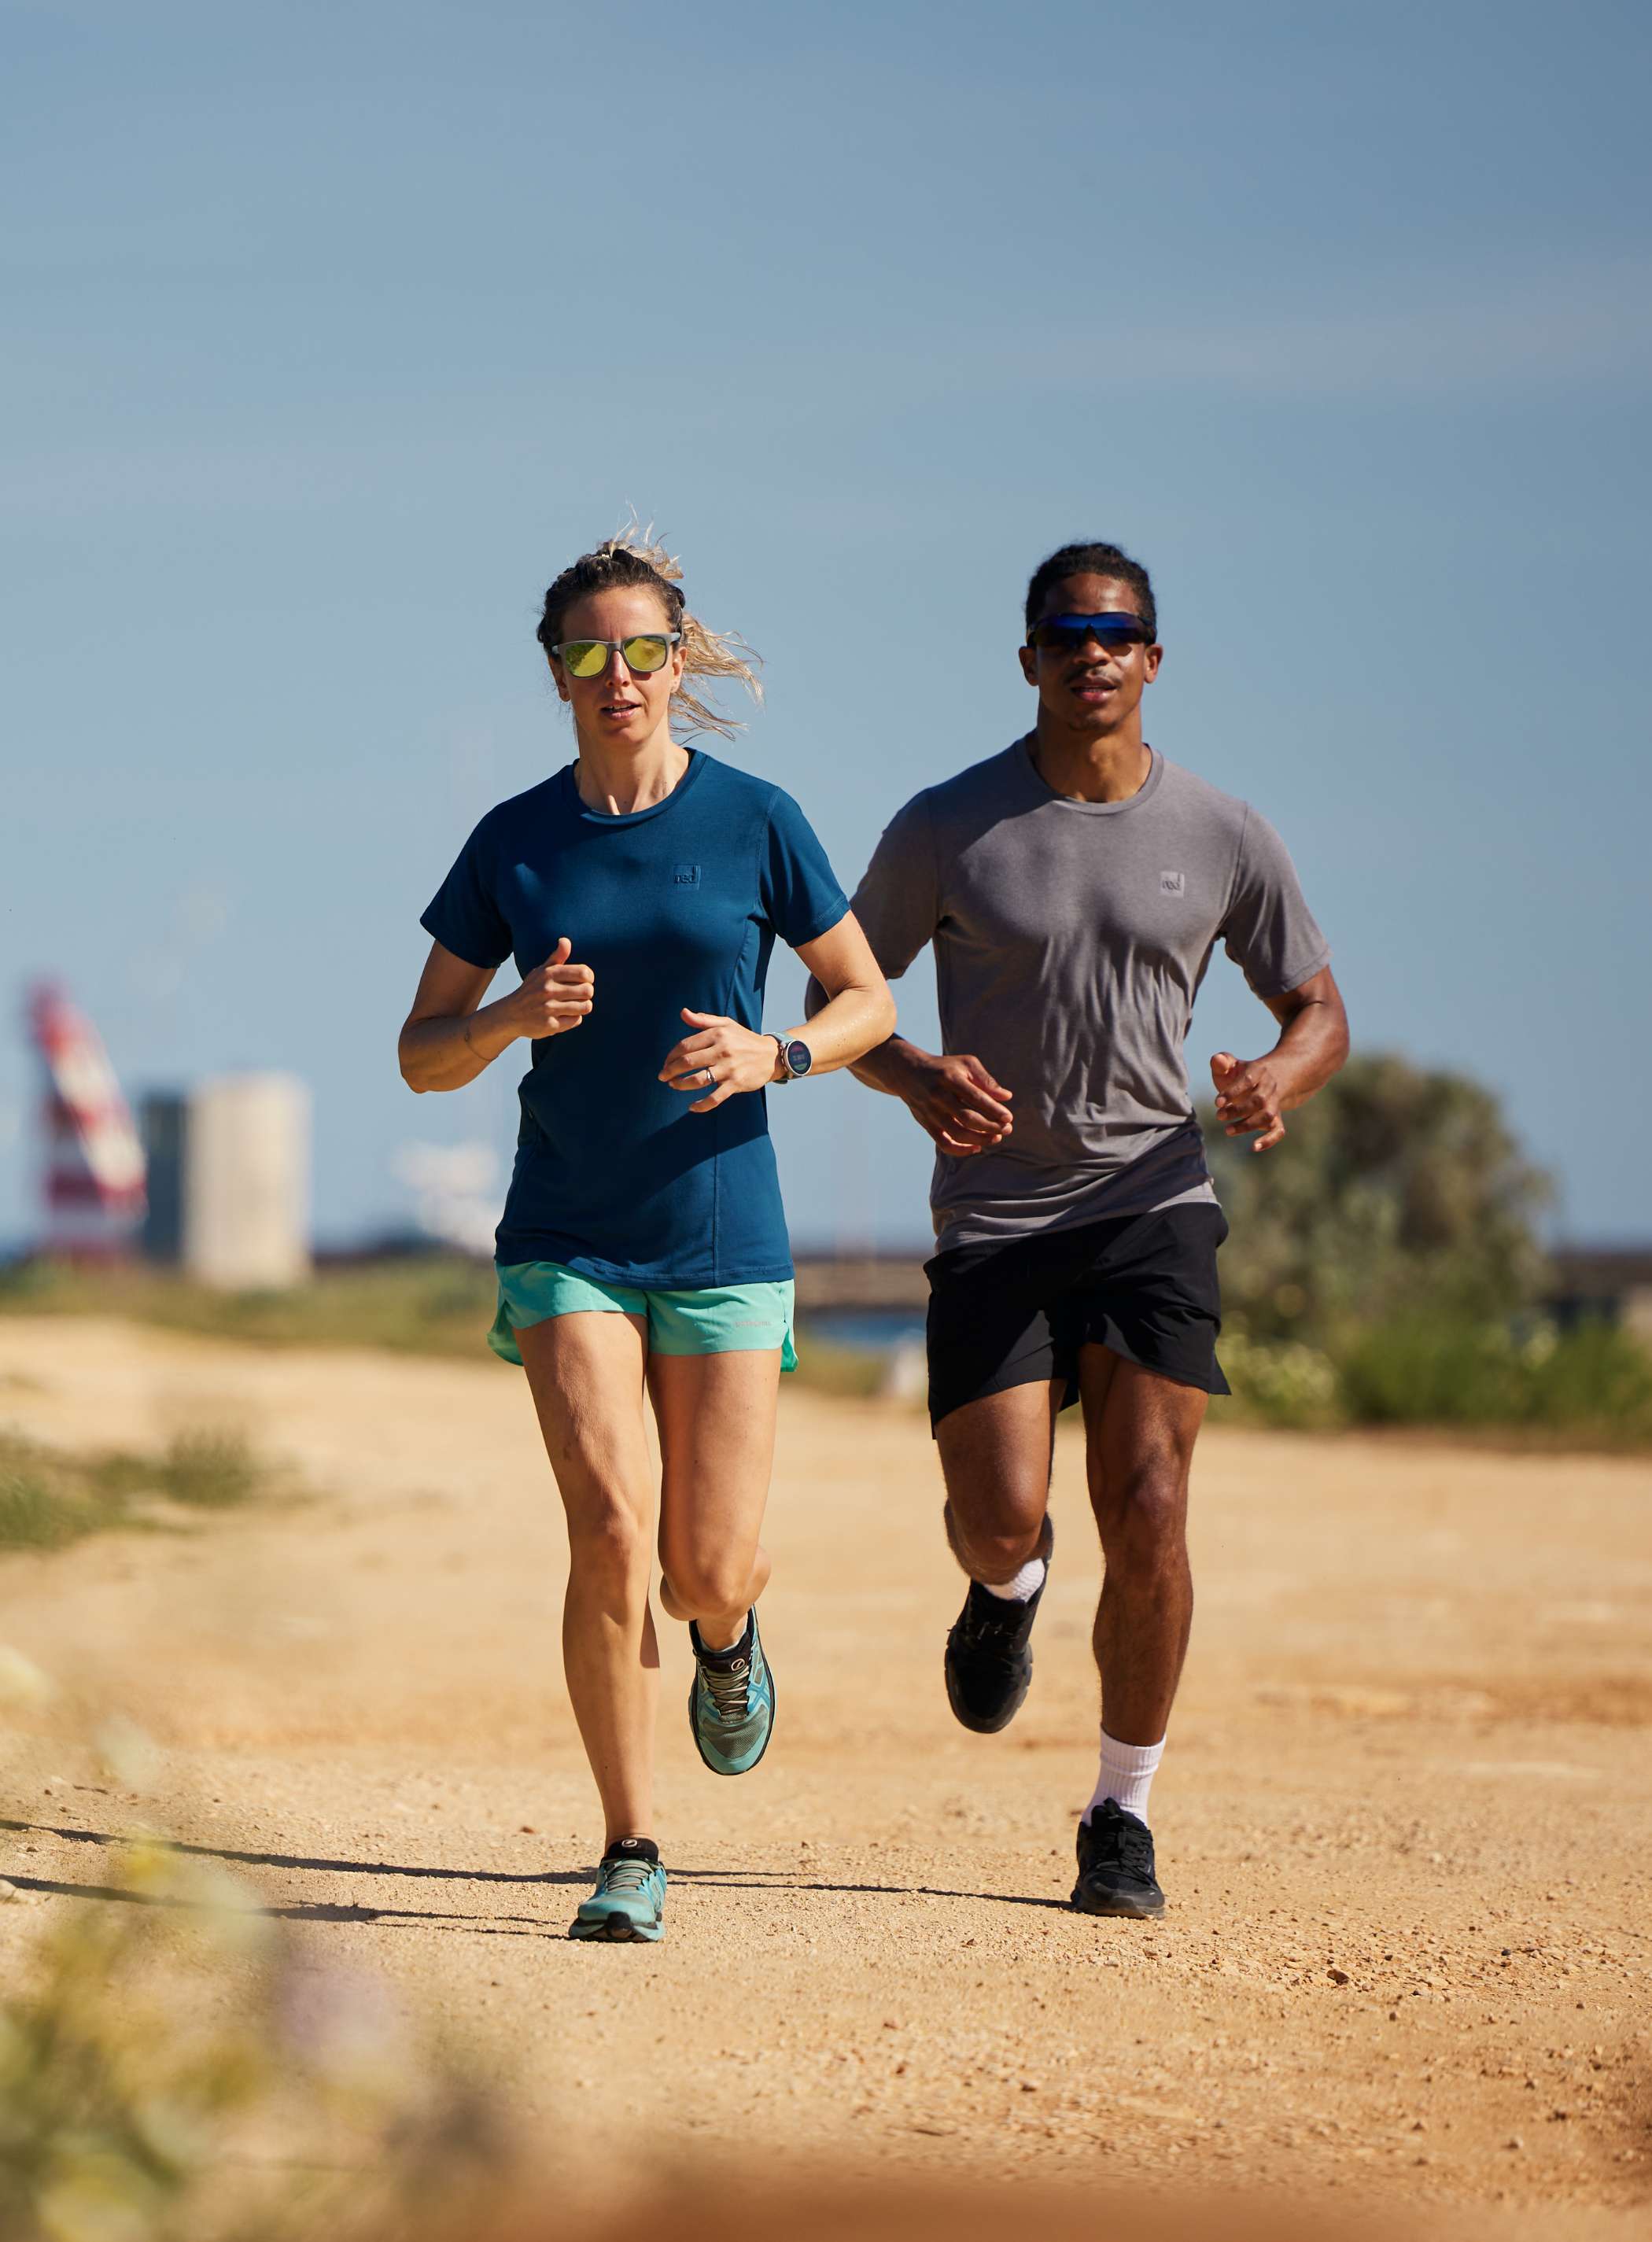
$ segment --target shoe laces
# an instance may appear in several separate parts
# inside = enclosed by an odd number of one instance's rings
[[[1096,1834],[1105,1840],[1099,1849],[1124,1872],[1148,1883],[1154,1878],[1154,1857],[1151,1833],[1136,1820],[1109,1817]]]
[[[1014,1661],[1022,1647],[1019,1638],[1027,1616],[1027,1604],[993,1598],[997,1609],[989,1609],[984,1594],[979,1600],[972,1592],[966,1602],[962,1618],[961,1634],[967,1647],[1007,1664]]]
[[[724,1724],[736,1724],[744,1721],[748,1714],[750,1661],[742,1659],[731,1668],[718,1668],[702,1661],[700,1668],[701,1680],[710,1695],[719,1718]]]
[[[645,1892],[654,1864],[639,1856],[618,1856],[605,1859],[601,1867],[599,1889],[602,1894],[632,1895]]]

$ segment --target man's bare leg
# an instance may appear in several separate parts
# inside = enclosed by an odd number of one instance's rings
[[[1079,1372],[1086,1426],[1088,1487],[1102,1544],[1105,1571],[1093,1638],[1103,1702],[1099,1774],[1094,1795],[1080,1824],[1075,1903],[1090,1913],[1151,1917],[1164,1911],[1145,1812],[1186,1650],[1194,1603],[1185,1534],[1189,1471],[1195,1440],[1207,1406],[1206,1393],[1151,1373],[1098,1345],[1081,1349]]]
[[[1087,1440],[1087,1477],[1106,1569],[1093,1633],[1107,1733],[1122,1742],[1147,1747],[1164,1739],[1186,1649],[1194,1604],[1186,1542],[1187,1485],[1194,1445],[1209,1402],[1206,1393],[1142,1368],[1098,1345],[1081,1349],[1079,1373]]]
[[[946,1492],[945,1526],[949,1544],[965,1573],[975,1581],[1005,1582],[1045,1546],[1054,1428],[1064,1381],[1051,1380],[1017,1386],[965,1404],[942,1419],[935,1432]]]
[[[978,1733],[994,1733],[1006,1726],[1024,1699],[1032,1675],[1029,1638],[1046,1573],[1042,1562],[1052,1545],[1047,1513],[1055,1419],[1063,1390],[1061,1381],[1040,1380],[978,1399],[947,1413],[936,1429],[947,1494],[945,1520],[949,1542],[972,1583],[959,1618],[948,1635],[944,1668],[949,1702],[961,1723]]]

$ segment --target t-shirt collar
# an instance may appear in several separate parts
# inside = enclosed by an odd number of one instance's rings
[[[1114,816],[1130,811],[1147,802],[1160,785],[1165,763],[1158,751],[1148,746],[1151,761],[1150,770],[1141,787],[1131,795],[1117,802],[1088,802],[1062,795],[1051,788],[1040,774],[1031,757],[1032,734],[1027,734],[1014,743],[1010,753],[1021,776],[1039,802],[1089,816]]]
[[[565,786],[567,801],[574,814],[592,824],[608,829],[635,825],[666,812],[688,791],[708,759],[702,751],[688,748],[689,763],[675,786],[658,802],[631,813],[612,814],[590,809],[579,794],[574,762],[565,766],[561,776]]]

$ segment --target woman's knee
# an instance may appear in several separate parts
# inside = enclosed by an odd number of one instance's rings
[[[676,1602],[695,1617],[718,1615],[732,1611],[751,1598],[754,1566],[749,1559],[728,1551],[682,1549],[667,1547],[661,1549],[662,1569]]]
[[[588,1501],[568,1509],[567,1522],[572,1573],[577,1577],[624,1588],[648,1582],[651,1555],[649,1538],[644,1522],[631,1505],[617,1495]]]

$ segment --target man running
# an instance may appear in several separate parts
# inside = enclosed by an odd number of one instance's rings
[[[1192,1591],[1185,1538],[1189,1465],[1209,1395],[1229,1391],[1214,1354],[1220,1315],[1215,1253],[1226,1234],[1194,1117],[1183,1051],[1196,994],[1219,937],[1281,1029],[1261,1057],[1212,1057],[1217,1111],[1229,1136],[1250,1135],[1259,1153],[1281,1142],[1286,1113],[1309,1098],[1345,1061],[1348,1033],[1328,954],[1282,843],[1256,812],[1170,762],[1143,741],[1141,701],[1162,661],[1148,572],[1111,544],[1065,546],[1037,568],[1028,589],[1021,670],[1038,697],[1034,730],[1004,751],[914,797],[885,830],[852,906],[885,975],[900,977],[926,943],[935,943],[944,1056],[894,1036],[853,1066],[860,1080],[903,1099],[937,1146],[928,1334],[930,1408],[946,1488],[945,1531],[971,1586],[944,1651],[947,1695],[960,1722],[984,1734],[1007,1726],[1030,1688],[1030,1637],[1052,1550],[1047,1508],[1057,1413],[1077,1400],[1084,1407],[1089,1488],[1105,1562],[1093,1643],[1103,1688],[1099,1775],[1078,1829],[1075,1906],[1091,1914],[1154,1916],[1165,1909],[1145,1814],[1191,1628]]]

